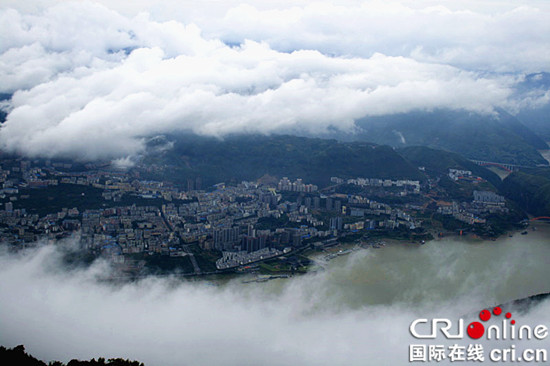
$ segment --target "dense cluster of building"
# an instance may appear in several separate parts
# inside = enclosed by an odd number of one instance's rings
[[[47,163],[37,166],[25,160],[14,160],[0,169],[0,199],[4,202],[0,209],[0,241],[22,246],[40,239],[53,241],[68,236],[76,237],[85,249],[123,260],[125,254],[144,253],[178,256],[192,255],[188,245],[198,245],[203,251],[220,251],[220,257],[216,263],[217,269],[224,269],[284,254],[308,244],[321,245],[336,238],[374,229],[393,230],[399,228],[413,230],[423,226],[416,213],[427,208],[413,205],[391,205],[374,200],[365,194],[343,194],[336,191],[320,191],[316,185],[306,183],[299,179],[292,181],[285,177],[275,185],[264,185],[247,181],[233,186],[218,183],[209,191],[200,190],[201,180],[197,178],[188,180],[186,188],[165,182],[139,179],[139,173],[115,171],[99,166],[90,166],[85,172],[69,172],[70,166]],[[25,199],[35,191],[63,185],[87,186],[91,189],[100,190],[103,203],[100,208],[79,207],[63,207],[57,212],[50,212],[41,215],[25,207]],[[476,191],[472,202],[453,203],[439,208],[439,212],[472,224],[483,221],[477,215],[505,210],[504,198],[491,192]],[[331,183],[391,189],[399,196],[422,193],[420,181],[370,178],[343,179],[334,176]],[[127,202],[139,199],[140,204]]]
[[[468,170],[453,169],[449,169],[448,177],[457,182],[460,179],[468,178],[473,176],[472,172]]]
[[[304,184],[302,179],[298,178],[295,182],[291,182],[287,177],[283,177],[278,184],[278,190],[283,191],[307,192],[314,192],[318,190],[318,186],[311,184]]]
[[[347,179],[347,180],[337,177],[331,177],[331,183],[341,184],[345,183],[362,187],[381,187],[385,188],[398,187],[398,195],[405,196],[411,193],[415,194],[419,194],[421,188],[420,181],[416,180],[393,180],[389,179],[369,178],[363,178]]]
[[[505,198],[502,196],[490,191],[479,191],[475,190],[473,193],[474,198],[472,202],[458,202],[454,201],[450,203],[440,204],[438,208],[438,212],[445,215],[450,215],[458,220],[471,225],[476,224],[486,224],[486,219],[482,217],[487,214],[500,213],[508,213],[509,211],[505,204]]]

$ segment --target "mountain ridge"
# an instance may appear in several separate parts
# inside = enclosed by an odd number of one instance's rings
[[[495,115],[484,115],[474,112],[443,110],[439,109],[430,112],[422,111],[366,118],[356,121],[359,131],[355,136],[349,136],[355,140],[360,140],[397,147],[414,146],[425,146],[437,149],[458,153],[469,159],[492,161],[528,166],[549,165],[537,150],[549,148],[546,142],[523,124],[515,117],[501,109],[495,109]]]

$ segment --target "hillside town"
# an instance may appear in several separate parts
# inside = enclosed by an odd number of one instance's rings
[[[82,250],[123,263],[129,255],[142,253],[174,257],[189,257],[197,275],[202,271],[195,257],[198,251],[215,253],[215,270],[224,270],[283,255],[307,246],[321,249],[341,240],[358,240],[374,233],[389,235],[396,232],[412,240],[426,238],[432,228],[425,224],[430,213],[451,217],[467,225],[486,224],[485,215],[508,212],[504,198],[491,191],[475,190],[471,201],[434,199],[442,190],[435,181],[427,182],[359,177],[350,179],[332,177],[329,186],[322,189],[299,178],[282,177],[277,183],[244,182],[234,185],[220,183],[202,190],[200,177],[189,179],[185,188],[165,181],[142,180],[138,171],[119,171],[106,167],[87,165],[84,171],[74,171],[68,163],[37,163],[21,159],[4,159],[0,171],[0,241],[10,244],[12,248],[22,248],[38,241],[53,242],[66,238],[76,239]],[[450,170],[451,179],[466,176],[477,185],[479,178],[471,179],[471,172]],[[412,196],[413,201],[388,203],[388,199],[401,199]]]

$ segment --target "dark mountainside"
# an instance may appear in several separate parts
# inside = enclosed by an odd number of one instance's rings
[[[548,165],[547,161],[540,155],[537,149],[548,149],[547,144],[539,137],[516,118],[502,110],[497,110],[498,116],[483,115],[464,111],[436,110],[432,112],[417,111],[409,113],[369,118],[357,121],[357,125],[363,130],[354,138],[381,144],[385,144],[396,147],[415,146],[426,146],[458,153],[470,159],[509,163],[518,165],[535,166],[539,164]]]
[[[547,103],[537,106],[530,105],[520,110],[517,116],[524,124],[539,135],[546,141],[550,141],[550,103]],[[527,96],[531,98],[539,98],[543,100],[550,90],[550,73],[543,72],[527,75],[522,83],[518,84],[517,96],[519,100],[523,99]]]
[[[170,170],[165,172],[167,180],[184,182],[186,179],[200,176],[205,184],[209,185],[221,182],[255,180],[267,174],[281,178],[285,175],[291,179],[302,178],[304,182],[325,186],[330,183],[330,177],[337,176],[344,178],[361,177],[424,180],[424,176],[419,170],[390,147],[361,142],[351,142],[347,143],[330,140],[282,135],[263,136],[253,135],[230,136],[222,140],[194,135],[171,135],[166,139],[173,142],[173,148],[159,153],[149,155],[144,162],[171,166]]]
[[[539,108],[523,111],[518,115],[523,121],[527,121],[524,124],[541,136],[546,141],[550,141],[550,103]]]
[[[512,173],[503,181],[500,189],[505,196],[517,202],[521,208],[535,216],[550,216],[550,169],[546,168],[539,168],[522,171]]]
[[[501,180],[498,175],[487,169],[474,163],[458,154],[426,147],[422,146],[414,146],[402,148],[397,150],[407,161],[416,166],[424,166],[427,173],[432,173],[432,175],[448,175],[449,169],[470,170],[473,174],[483,178],[492,184],[497,187],[501,184]]]

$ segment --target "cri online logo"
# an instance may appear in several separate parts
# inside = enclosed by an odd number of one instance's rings
[[[501,324],[496,324],[488,326],[486,330],[483,323],[476,321],[472,322],[465,328],[463,319],[459,319],[457,329],[452,330],[453,324],[451,320],[442,318],[435,318],[431,320],[431,325],[430,327],[428,319],[421,318],[412,322],[409,329],[411,334],[416,338],[421,339],[436,339],[438,329],[448,339],[463,339],[465,329],[469,337],[473,339],[481,339],[485,334],[487,339],[503,340],[510,339],[514,340],[529,339],[533,337],[539,340],[545,339],[548,335],[548,328],[544,325],[538,325],[533,328],[528,325],[516,326],[515,320],[511,320],[512,314],[508,311],[502,319]],[[482,310],[479,315],[480,321],[485,322],[491,319],[492,315],[499,317],[503,312],[501,307],[495,307],[491,313],[489,310]]]

